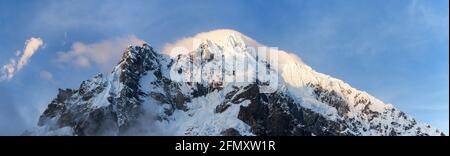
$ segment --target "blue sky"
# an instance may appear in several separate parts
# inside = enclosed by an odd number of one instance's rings
[[[235,29],[265,45],[278,47],[283,50],[296,53],[305,62],[318,71],[343,80],[356,88],[367,92],[387,103],[391,103],[420,121],[429,123],[447,132],[449,128],[449,43],[449,5],[447,0],[345,0],[298,0],[264,1],[250,0],[242,1],[232,0],[226,1],[220,0],[204,1],[198,0],[142,1],[132,0],[128,1],[54,0],[29,1],[25,0],[0,0],[0,66],[8,64],[11,58],[17,58],[16,51],[24,51],[25,41],[32,37],[41,38],[44,43],[34,54],[26,65],[9,80],[0,81],[0,135],[20,134],[24,129],[35,126],[39,115],[56,95],[58,88],[75,88],[84,80],[90,78],[98,72],[106,72],[122,50],[112,51],[101,49],[109,45],[121,45],[114,43],[146,41],[157,49],[162,49],[164,45],[195,34],[221,28]],[[89,52],[83,54],[85,60],[62,59],[62,54],[76,55],[77,48],[74,44],[105,52],[93,54]]]

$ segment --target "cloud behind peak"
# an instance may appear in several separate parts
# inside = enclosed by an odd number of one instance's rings
[[[113,65],[117,63],[122,54],[122,52],[127,46],[132,45],[140,45],[145,42],[133,35],[128,36],[108,39],[93,43],[89,43],[77,42],[73,43],[70,50],[61,52],[58,53],[57,61],[64,64],[70,64],[79,67],[85,68],[90,67],[94,64],[98,65],[101,71],[106,72],[107,70],[111,70]]]

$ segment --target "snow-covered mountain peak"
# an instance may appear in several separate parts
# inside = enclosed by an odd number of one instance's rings
[[[175,42],[175,43],[168,44],[162,49],[163,53],[167,54],[174,57],[180,54],[187,53],[195,51],[204,44],[209,44],[213,43],[221,47],[225,47],[230,48],[239,47],[244,50],[246,46],[258,47],[260,44],[255,41],[249,37],[244,35],[237,31],[229,29],[219,29],[207,32],[199,33],[193,36],[184,38]],[[180,50],[181,47],[184,50]]]
[[[392,105],[386,104],[365,92],[353,88],[345,82],[315,71],[294,54],[273,48],[269,48],[234,30],[222,29],[199,34],[166,46],[163,53],[158,53],[147,44],[140,46],[131,46],[126,49],[121,60],[109,75],[98,75],[91,79],[82,82],[79,88],[61,90],[40,117],[39,126],[32,134],[59,135],[442,135],[441,131],[419,122],[397,109]]]

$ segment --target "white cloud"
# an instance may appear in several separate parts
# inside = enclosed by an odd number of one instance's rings
[[[88,44],[80,42],[76,42],[72,44],[71,50],[64,52],[59,52],[58,55],[57,61],[63,63],[69,63],[78,67],[82,67],[84,68],[91,67],[94,62],[100,69],[105,72],[106,71],[111,70],[113,65],[117,63],[122,55],[125,48],[130,45],[140,45],[144,43],[144,40],[139,39],[135,36],[131,35],[131,36],[122,37],[104,40],[99,42]]]
[[[42,39],[33,37],[31,38],[25,42],[25,48],[23,52],[17,51],[16,52],[17,59],[10,59],[9,63],[2,66],[0,74],[0,81],[9,80],[13,78],[15,74],[16,73],[22,69],[28,62],[31,57],[36,53],[39,48],[43,46],[44,43]]]
[[[7,64],[2,67],[2,71],[0,77],[0,81],[7,80],[11,79],[14,75],[15,71],[16,61],[14,59],[10,59],[10,63]]]
[[[31,39],[26,41],[26,46],[24,51],[21,57],[18,62],[17,66],[17,70],[21,70],[28,62],[28,61],[34,54],[38,49],[40,47],[43,45],[43,41],[39,38],[34,38],[32,37]]]

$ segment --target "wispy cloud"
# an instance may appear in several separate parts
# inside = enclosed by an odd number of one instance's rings
[[[43,71],[40,71],[39,75],[41,78],[49,81],[52,82],[54,81],[53,74],[50,72],[46,70],[41,70]]]
[[[113,65],[117,63],[123,52],[126,47],[130,45],[140,45],[145,42],[135,36],[131,35],[132,36],[121,37],[109,39],[94,43],[89,44],[81,42],[77,42],[73,43],[71,49],[65,52],[58,52],[57,61],[64,64],[70,64],[79,67],[86,68],[90,67],[94,64],[98,65],[101,70],[104,71],[111,70]]]
[[[15,59],[11,58],[9,63],[2,66],[0,76],[0,81],[9,80],[13,78],[15,74],[16,73],[22,69],[28,62],[32,56],[36,53],[39,48],[43,46],[44,43],[42,39],[33,37],[31,38],[25,42],[25,48],[23,52],[17,51],[15,56],[19,57]]]
[[[410,19],[415,21],[425,27],[439,35],[443,36],[448,38],[448,34],[449,20],[448,11],[447,13],[443,12],[439,12],[442,10],[437,10],[433,8],[428,4],[430,2],[418,0],[412,0],[409,6],[408,15]]]

